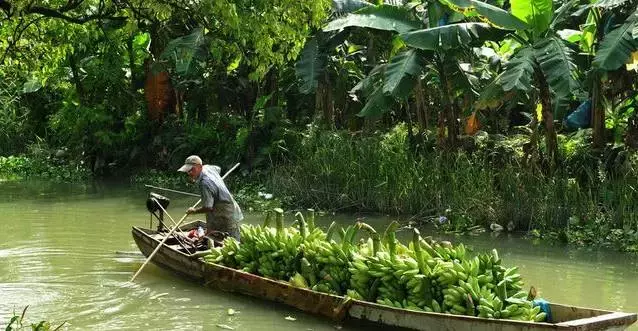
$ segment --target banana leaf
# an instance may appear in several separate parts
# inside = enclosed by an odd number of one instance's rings
[[[519,50],[511,59],[506,66],[502,76],[503,88],[504,91],[509,91],[514,89],[526,92],[530,90],[534,74],[535,62],[534,51],[530,46]]]
[[[546,31],[550,25],[554,13],[552,0],[510,0],[512,14],[528,24],[536,34],[540,34]]]
[[[594,59],[593,64],[596,67],[609,71],[616,70],[626,63],[632,52],[638,49],[638,40],[634,36],[638,25],[630,16],[630,20],[626,22],[621,26],[608,33],[604,38]]]
[[[452,24],[439,27],[419,30],[405,33],[401,35],[406,44],[417,49],[442,51],[464,47],[477,46],[481,44],[486,40],[495,40],[501,37],[505,34],[505,30],[496,29],[485,23],[460,23],[458,24]]]
[[[581,89],[580,84],[576,77],[577,68],[573,61],[573,52],[570,48],[566,46],[565,42],[557,36],[553,36],[542,40],[533,46],[536,58],[542,71],[546,77],[548,83],[555,94],[560,97],[577,94]]]
[[[416,78],[422,70],[424,61],[417,50],[411,49],[395,56],[387,66],[385,74],[385,81],[383,89],[384,93],[393,95],[397,97],[405,97],[411,92]]]
[[[299,60],[295,66],[295,71],[297,78],[301,81],[300,92],[305,94],[309,94],[315,91],[318,85],[318,80],[324,69],[326,62],[326,58],[320,52],[318,43],[316,38],[312,37],[305,44]]]
[[[326,31],[330,31],[343,29],[349,27],[360,27],[388,31],[394,31],[402,33],[418,29],[422,27],[422,23],[413,17],[411,13],[407,8],[388,5],[381,5],[366,7],[361,9],[344,17],[333,20],[322,30]]]
[[[198,61],[203,61],[207,58],[208,54],[206,47],[207,42],[202,28],[195,28],[193,32],[185,36],[179,37],[170,41],[160,56],[160,59],[165,60],[173,60],[174,62],[176,73],[180,75],[185,76],[191,73],[195,70]]]

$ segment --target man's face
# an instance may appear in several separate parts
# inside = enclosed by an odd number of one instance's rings
[[[202,165],[194,165],[187,173],[191,179],[193,181],[197,180],[202,170]]]

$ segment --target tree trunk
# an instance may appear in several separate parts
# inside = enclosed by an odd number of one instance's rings
[[[129,91],[131,95],[131,99],[133,103],[137,102],[135,96],[136,92],[135,65],[135,54],[133,44],[134,35],[130,35],[127,41],[128,58],[129,62],[130,80],[130,84]]]
[[[445,147],[445,130],[446,132],[445,123],[445,110],[438,112],[437,131],[437,144],[441,150]]]
[[[551,95],[549,86],[543,73],[537,70],[536,75],[540,93],[539,97],[542,107],[543,122],[545,127],[546,144],[547,154],[547,159],[549,166],[549,173],[553,173],[553,172],[558,164],[558,154],[557,137],[554,126],[553,109],[552,110]]]
[[[592,110],[591,124],[593,131],[593,144],[594,148],[600,148],[604,147],[605,143],[605,111],[602,105],[601,98],[602,100],[601,89],[601,83],[599,74],[594,74],[593,83],[591,94]]]
[[[537,159],[538,149],[537,147],[539,132],[538,118],[535,112],[534,113],[530,125],[532,130],[532,134],[529,142],[523,145],[524,156],[523,161],[524,166],[528,167],[533,164],[533,160]]]
[[[267,91],[271,96],[268,102],[267,101],[267,106],[273,107],[278,105],[279,103],[278,77],[277,70],[273,68],[274,69],[271,69],[268,75],[268,84]]]
[[[73,81],[76,88],[76,94],[77,92],[79,102],[81,105],[85,103],[85,91],[83,85],[79,76],[79,72],[75,58],[75,54],[71,53],[68,57],[69,61],[70,69],[71,67],[72,77]]]
[[[419,132],[421,132],[425,129],[427,129],[429,125],[429,121],[427,112],[425,91],[423,89],[421,80],[419,79],[414,89],[415,97],[415,103],[416,107],[415,111],[419,125]]]
[[[447,129],[447,140],[446,147],[451,148],[455,148],[457,145],[457,140],[459,132],[458,117],[457,113],[458,113],[456,105],[454,101],[453,90],[451,83],[448,79],[443,57],[441,58],[439,64],[439,75],[441,83],[442,104],[443,104],[444,115]],[[441,125],[441,121],[439,121],[439,125]]]
[[[334,127],[334,104],[332,94],[332,92],[327,75],[328,74],[324,73],[318,83],[315,99],[315,108],[321,115],[321,121],[325,127],[330,129]]]
[[[323,116],[323,113],[325,97],[324,96],[326,88],[324,84],[323,78],[318,80],[318,85],[315,94],[315,113],[313,116],[318,118],[319,116]],[[323,120],[323,118],[320,119]]]

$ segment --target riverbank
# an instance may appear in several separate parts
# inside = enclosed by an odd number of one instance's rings
[[[527,136],[507,137],[480,133],[464,141],[464,148],[454,152],[438,152],[430,135],[410,136],[405,126],[400,125],[385,134],[358,134],[325,132],[308,130],[285,156],[260,168],[239,168],[227,181],[238,201],[246,211],[260,211],[280,206],[290,209],[313,208],[330,212],[366,213],[399,216],[416,224],[433,223],[443,232],[464,234],[477,231],[498,229],[525,234],[530,237],[566,242],[581,246],[602,247],[631,252],[638,251],[638,207],[633,203],[638,197],[638,157],[621,149],[596,151],[586,148],[589,137],[586,131],[569,136],[560,136],[559,143],[564,162],[553,172],[548,174],[540,155],[526,155]],[[83,181],[92,179],[91,172],[80,163],[57,157],[42,158],[22,156],[0,158],[0,176],[4,178],[43,178],[55,181]],[[148,184],[195,192],[193,185],[173,170],[136,168],[130,175],[130,182],[136,185]]]

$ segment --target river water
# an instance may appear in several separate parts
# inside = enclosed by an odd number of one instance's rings
[[[146,191],[142,189],[101,184],[58,184],[25,182],[0,182],[0,326],[3,330],[10,317],[29,305],[25,320],[32,322],[47,319],[56,325],[66,320],[64,330],[225,330],[370,330],[370,327],[348,323],[342,325],[263,300],[206,289],[150,264],[142,272],[132,284],[129,280],[143,262],[132,239],[130,230],[132,225],[148,225],[149,217],[145,207]],[[506,265],[518,265],[526,284],[535,286],[543,297],[550,301],[582,306],[630,312],[638,312],[638,260],[635,256],[613,252],[535,243],[514,236],[486,234],[472,237],[446,238],[456,242],[461,241],[477,251],[497,248]],[[173,199],[168,211],[177,220],[194,200],[166,194]],[[333,220],[346,224],[353,222],[356,217],[344,215],[322,217],[319,223],[324,225]],[[378,229],[392,220],[386,217],[366,217],[365,221]],[[262,223],[261,215],[247,213],[245,222]]]

